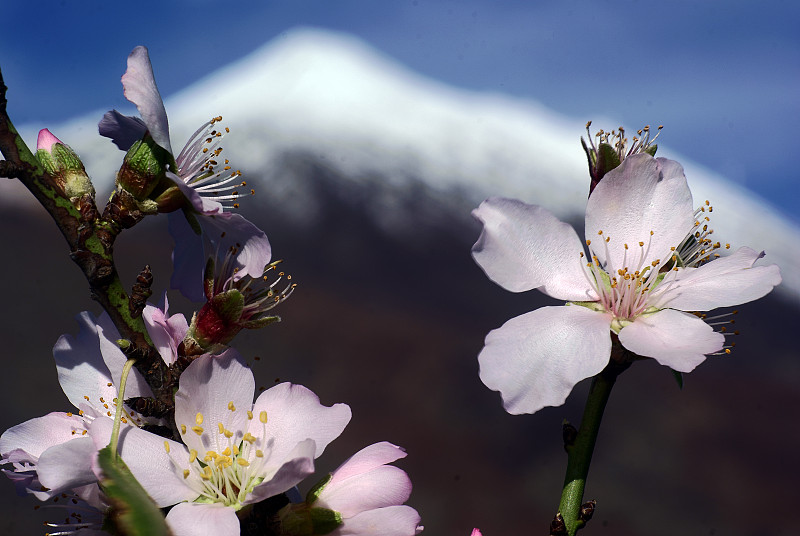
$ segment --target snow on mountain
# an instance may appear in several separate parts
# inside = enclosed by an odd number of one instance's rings
[[[237,62],[216,70],[207,77],[166,100],[174,145],[177,149],[204,120],[220,114],[232,132],[226,140],[224,155],[250,179],[269,175],[267,184],[250,182],[257,190],[257,197],[292,203],[297,214],[312,210],[302,195],[291,195],[290,178],[280,177],[281,159],[288,153],[305,153],[349,181],[370,181],[385,191],[373,213],[381,225],[400,225],[409,219],[392,217],[393,201],[412,185],[421,182],[444,204],[454,191],[458,200],[442,210],[459,211],[459,218],[484,198],[495,195],[518,198],[547,207],[562,218],[579,218],[585,206],[588,181],[585,157],[578,143],[587,118],[565,118],[532,101],[497,94],[461,90],[417,75],[351,36],[312,29],[294,29]],[[756,194],[668,151],[669,129],[667,124],[659,154],[682,161],[697,205],[708,198],[714,206],[712,225],[719,240],[765,249],[766,261],[780,264],[784,279],[783,289],[797,299],[800,295],[800,248],[786,246],[800,242],[800,230]],[[105,109],[50,129],[80,153],[100,192],[108,191],[121,155],[110,142],[96,135],[96,123]],[[616,122],[595,116],[594,127],[609,129],[618,126]],[[21,128],[27,140],[34,142],[37,127]],[[627,125],[629,133],[642,125]],[[158,57],[153,58],[158,79]]]

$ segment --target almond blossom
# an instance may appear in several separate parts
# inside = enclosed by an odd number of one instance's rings
[[[486,200],[472,213],[485,226],[471,254],[492,281],[515,293],[535,289],[568,304],[544,307],[516,317],[489,333],[479,357],[481,380],[490,388],[501,392],[505,409],[514,414],[535,412],[544,407],[562,405],[575,384],[602,371],[610,361],[613,335],[629,351],[685,373],[692,370],[709,355],[723,351],[725,336],[693,313],[735,305],[761,298],[782,280],[777,265],[753,266],[764,255],[744,246],[729,256],[716,258],[721,245],[710,240],[705,207],[695,210],[683,170],[677,162],[637,153],[625,159],[620,166],[607,173],[590,196],[586,209],[585,230],[587,251],[574,229],[543,208],[512,199],[494,198]]]
[[[97,483],[91,466],[95,449],[88,432],[91,423],[98,419],[110,422],[118,402],[117,388],[126,358],[115,342],[120,337],[106,313],[97,319],[85,311],[76,317],[80,327],[79,336],[62,335],[53,348],[60,386],[77,412],[56,412],[24,422],[5,431],[0,438],[0,464],[12,465],[12,470],[3,470],[18,486],[43,501],[66,491]],[[152,397],[153,393],[138,371],[132,369],[128,377],[126,396]],[[160,420],[141,417],[125,405],[123,418],[126,423],[137,426],[147,423],[158,424]]]
[[[208,251],[238,246],[239,278],[248,274],[258,277],[270,260],[271,249],[265,233],[240,215],[227,212],[223,209],[239,207],[235,200],[241,197],[239,190],[247,185],[241,180],[239,171],[234,171],[226,160],[219,161],[222,149],[219,145],[224,133],[217,125],[221,117],[215,117],[202,125],[192,136],[174,160],[166,174],[189,202],[183,206],[191,223],[172,220],[183,220],[182,216],[170,212],[170,230],[176,243],[172,286],[194,301],[202,301],[202,275]],[[172,155],[167,114],[155,81],[147,48],[138,45],[130,54],[127,61],[127,69],[122,78],[125,97],[137,107],[142,119],[125,116],[114,110],[107,112],[99,124],[99,134],[110,138],[120,149],[127,150],[148,133],[156,144]]]
[[[126,427],[120,432],[119,453],[135,477],[160,508],[174,505],[165,518],[175,536],[203,534],[234,536],[239,534],[239,523],[236,512],[246,506],[285,492],[313,472],[315,458],[321,455],[327,445],[341,433],[351,417],[349,406],[342,404],[324,407],[314,393],[301,386],[283,383],[266,390],[253,402],[255,383],[252,373],[235,350],[230,349],[218,356],[205,355],[194,360],[181,375],[179,388],[175,397],[175,423],[183,443],[173,441],[132,426]],[[95,420],[90,429],[90,434],[98,449],[109,443],[111,420]]]
[[[332,536],[366,536],[371,535],[394,536],[413,536],[421,532],[420,517],[416,510],[403,504],[409,497],[412,486],[407,474],[402,470],[388,464],[406,456],[404,449],[387,442],[381,442],[366,447],[351,457],[335,470],[324,484],[312,491],[309,503],[316,508],[325,508],[339,513],[341,525],[328,534]]]

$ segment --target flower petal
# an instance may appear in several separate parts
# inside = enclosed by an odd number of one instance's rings
[[[136,106],[142,119],[154,141],[163,148],[172,153],[169,136],[169,128],[167,116],[162,99],[157,88],[147,48],[142,46],[137,46],[130,54],[127,61],[127,69],[122,78],[125,97]]]
[[[483,203],[471,214],[484,224],[483,231],[472,249],[473,258],[492,281],[513,292],[520,292],[537,288],[546,294],[558,299],[574,301],[593,301],[597,298],[584,271],[584,262],[579,256],[585,250],[574,229],[569,225],[560,221],[545,208],[506,198],[490,198]]]
[[[686,268],[676,271],[674,280],[670,280],[669,274],[654,292],[653,298],[658,306],[688,311],[705,311],[720,307],[737,305],[755,300],[764,296],[782,281],[778,265],[752,267],[754,263],[764,256],[764,252],[759,253],[747,247],[742,247],[731,255],[713,260],[697,268]]]
[[[627,349],[639,355],[653,358],[660,363],[680,372],[689,372],[706,359],[706,355],[721,350],[724,344],[724,337],[695,315],[670,309],[664,309],[653,314],[640,316],[631,324],[623,328],[619,334],[619,340]]]
[[[84,421],[80,416],[59,412],[54,412],[47,415],[29,420],[6,430],[0,437],[0,455],[6,457],[8,453],[16,449],[21,449],[29,455],[27,461],[34,464],[46,449],[79,437],[85,429]]]
[[[406,456],[405,450],[388,442],[381,442],[366,447],[362,449],[347,460],[334,471],[332,478],[326,487],[334,486],[339,482],[354,476],[360,475],[380,466],[391,463]]]
[[[599,243],[598,231],[602,231],[602,236],[611,240],[604,245],[592,246],[592,250],[602,264],[608,263],[609,272],[627,267],[631,272],[657,259],[667,262],[672,247],[677,247],[694,227],[694,211],[691,194],[682,167],[677,162],[661,158],[656,159],[644,153],[627,157],[621,165],[605,175],[590,196],[586,211],[586,238]],[[644,241],[644,246],[641,250],[637,244]],[[630,246],[630,250],[625,250],[625,244]]]
[[[513,414],[533,413],[547,406],[562,405],[576,383],[602,371],[610,360],[611,342],[610,331],[611,315],[594,311],[577,305],[542,307],[512,319],[487,335],[485,345],[478,357],[480,365],[480,379],[492,390],[500,391],[506,411]]]
[[[267,414],[266,437],[271,438],[271,457],[277,460],[285,459],[298,443],[306,439],[314,440],[316,447],[315,457],[321,455],[327,445],[341,434],[351,417],[350,407],[345,404],[336,404],[330,407],[323,406],[316,395],[305,387],[288,383],[281,383],[261,393],[253,407],[254,420],[250,421],[248,431],[256,437],[264,437],[259,416],[263,410]]]
[[[408,506],[402,505],[400,506],[392,506],[363,512],[345,521],[343,525],[331,533],[334,536],[414,536],[422,529],[419,525],[420,517],[416,510]]]
[[[368,471],[334,483],[331,481],[323,490],[314,506],[322,506],[340,512],[344,518],[349,518],[368,510],[402,504],[409,498],[412,488],[411,482],[407,474],[400,468],[389,465],[382,465]]]
[[[198,497],[199,493],[191,489],[183,480],[177,476],[173,467],[173,459],[183,467],[188,467],[189,454],[182,444],[151,433],[134,426],[123,425],[120,430],[119,454],[129,468],[136,479],[160,508],[168,506],[184,501],[192,501]],[[113,423],[111,419],[101,417],[94,420],[90,427],[90,434],[97,450],[101,449],[109,444]],[[165,450],[165,443],[170,444],[170,453]],[[99,468],[95,466],[95,472],[100,473]]]
[[[142,317],[146,325],[147,331],[165,363],[171,365],[177,358],[178,347],[183,340],[188,330],[188,324],[183,314],[168,315],[168,300],[165,292],[163,309],[147,304],[142,313]]]
[[[267,465],[277,462],[281,464],[273,474],[266,473],[266,478],[247,495],[244,504],[255,503],[284,492],[292,488],[314,472],[314,459],[316,448],[313,440],[308,439],[297,444],[283,461],[272,453],[268,453]]]
[[[234,509],[218,503],[209,504],[197,503],[181,503],[173,507],[165,517],[173,536],[240,536],[240,525]]]
[[[187,430],[181,437],[187,446],[203,453],[209,450],[217,450],[220,423],[228,430],[235,432],[246,429],[247,411],[251,408],[255,390],[255,382],[252,371],[248,368],[237,351],[231,348],[219,355],[203,355],[194,360],[181,375],[179,389],[175,396],[175,422],[180,430],[184,424]],[[196,430],[203,430],[199,436],[192,428],[196,426],[201,426]]]
[[[85,436],[51,447],[42,453],[37,465],[37,471],[40,482],[52,492],[60,492],[96,482],[97,478],[92,469],[92,464],[96,449],[91,437]]]
[[[201,230],[200,236],[190,226],[183,214],[175,212],[168,214],[169,230],[175,243],[173,254],[173,273],[170,284],[190,300],[200,302],[205,300],[203,281],[203,275],[207,258],[223,255],[233,246],[238,252],[235,261],[237,271],[235,277],[236,281],[245,276],[260,277],[271,259],[271,247],[265,233],[239,214],[224,213],[208,216],[194,214]]]
[[[98,130],[100,135],[111,139],[114,144],[121,150],[126,151],[136,142],[144,138],[148,128],[140,118],[122,115],[114,109],[105,113],[98,125]]]

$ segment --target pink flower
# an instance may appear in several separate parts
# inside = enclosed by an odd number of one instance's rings
[[[313,461],[342,431],[350,419],[350,408],[342,403],[326,408],[312,392],[301,386],[284,383],[263,392],[254,403],[255,382],[252,373],[235,350],[230,349],[218,356],[205,355],[194,360],[181,375],[179,389],[175,397],[175,422],[184,444],[169,440],[135,427],[127,427],[120,433],[120,455],[140,483],[160,508],[175,505],[165,518],[175,536],[193,536],[201,533],[222,536],[239,535],[239,523],[236,512],[245,506],[285,492],[314,471]],[[95,420],[89,432],[98,449],[108,445],[112,422]]]
[[[541,308],[515,318],[489,333],[479,357],[481,380],[491,389],[500,391],[507,411],[515,414],[536,412],[543,407],[561,405],[575,384],[602,371],[609,362],[613,332],[626,349],[684,373],[692,370],[710,354],[723,350],[724,336],[691,312],[741,304],[763,296],[782,280],[777,265],[753,267],[764,254],[743,247],[730,256],[713,259],[720,244],[711,242],[702,209],[695,210],[682,168],[677,162],[636,153],[602,179],[590,197],[586,211],[585,231],[588,256],[576,231],[543,208],[511,199],[491,198],[472,213],[485,227],[472,252],[476,261],[492,280],[513,293],[536,289],[568,304]]]
[[[312,507],[325,508],[341,514],[342,524],[330,534],[334,536],[365,536],[370,535],[395,536],[412,536],[421,532],[420,516],[413,508],[403,505],[410,495],[412,486],[407,474],[401,469],[387,464],[406,456],[404,449],[387,442],[381,442],[367,447],[355,454],[333,472],[330,479],[321,490],[316,490],[316,497],[311,503]]]

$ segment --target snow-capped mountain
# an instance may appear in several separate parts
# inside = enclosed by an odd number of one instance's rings
[[[562,218],[578,219],[585,206],[588,180],[585,158],[579,144],[586,120],[561,116],[532,101],[497,94],[460,90],[413,73],[353,37],[314,29],[295,29],[237,62],[219,69],[165,101],[171,124],[173,146],[178,147],[206,119],[220,114],[231,131],[223,153],[243,172],[257,192],[256,199],[269,199],[300,219],[312,217],[319,201],[300,189],[285,161],[288,155],[301,155],[334,172],[342,180],[369,184],[373,192],[369,211],[376,224],[391,229],[415,224],[415,219],[398,207],[409,188],[422,185],[444,215],[462,220],[483,198],[494,195],[518,198],[547,207]],[[766,250],[766,261],[780,264],[784,279],[783,289],[797,298],[800,294],[800,249],[784,246],[800,241],[800,230],[766,202],[744,188],[669,151],[669,129],[667,124],[659,154],[682,161],[697,205],[708,199],[715,206],[712,223],[719,240]],[[49,128],[80,153],[100,192],[108,189],[121,156],[112,143],[96,135],[96,124],[104,109],[95,114]],[[593,127],[609,130],[618,124],[596,116]],[[21,129],[32,143],[37,127]],[[152,59],[158,80],[158,58]],[[627,125],[629,133],[642,125]]]

